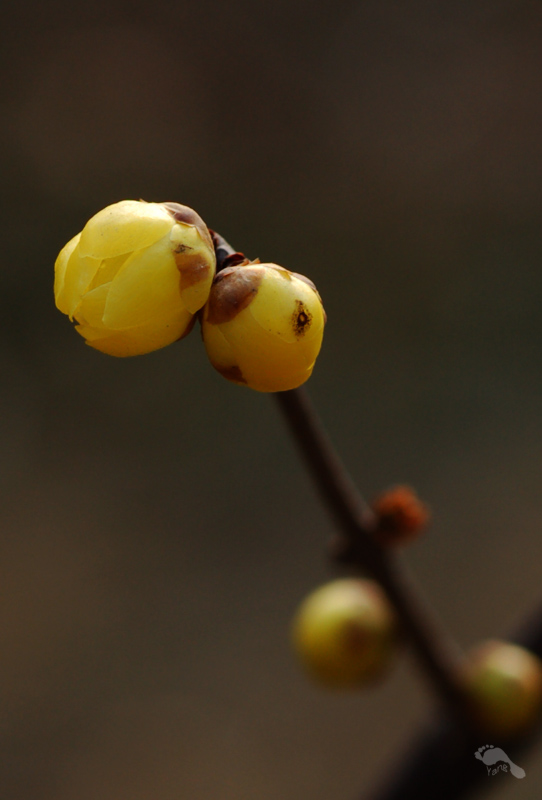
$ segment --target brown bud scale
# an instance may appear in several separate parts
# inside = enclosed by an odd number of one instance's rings
[[[173,254],[178,269],[181,277],[181,288],[184,289],[208,278],[210,268],[210,264],[205,258],[200,255],[190,255],[187,251],[192,249],[181,244],[180,248],[176,248]]]
[[[256,295],[264,274],[262,269],[247,267],[230,267],[218,273],[212,287],[208,303],[207,323],[216,324],[222,324],[233,319],[245,308],[249,305]]]
[[[377,518],[375,537],[384,545],[403,544],[416,538],[429,521],[429,511],[411,488],[403,485],[399,485],[390,489],[381,495],[373,502],[372,506]]]
[[[189,225],[196,227],[201,236],[208,246],[214,248],[213,240],[209,231],[202,218],[191,208],[175,202],[164,202],[162,204],[172,216],[176,222]]]
[[[162,205],[166,208],[176,221],[198,227],[204,225],[203,221],[199,215],[192,209],[179,203],[171,202],[164,202]]]

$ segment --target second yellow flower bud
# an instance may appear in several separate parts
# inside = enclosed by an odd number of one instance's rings
[[[296,388],[309,378],[322,343],[325,321],[325,314],[320,297],[314,285],[309,279],[271,263],[252,263],[223,269],[216,278],[202,316],[202,334],[208,357],[215,368],[227,379],[263,392],[276,392]]]

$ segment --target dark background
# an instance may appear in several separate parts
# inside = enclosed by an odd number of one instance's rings
[[[192,206],[239,249],[311,276],[321,291],[329,317],[325,341],[309,390],[356,481],[368,496],[398,481],[413,483],[433,509],[433,527],[406,555],[433,604],[464,646],[503,632],[533,604],[540,587],[542,420],[542,10],[539,2],[343,0],[205,0],[195,3],[97,1],[90,5],[24,1],[7,5],[1,29],[1,302],[0,787],[5,800],[341,800],[370,787],[430,710],[428,694],[410,657],[405,656],[383,686],[357,695],[328,694],[306,682],[289,652],[288,631],[292,613],[305,594],[332,574],[323,555],[332,530],[289,440],[272,398],[227,383],[208,365],[197,329],[188,339],[152,355],[120,361],[87,348],[52,302],[53,263],[59,250],[98,209],[119,199],[175,200]],[[503,774],[487,779],[499,800],[540,798],[542,759],[533,752],[524,782]]]

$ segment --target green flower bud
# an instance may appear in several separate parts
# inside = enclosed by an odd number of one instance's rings
[[[146,353],[168,345],[188,333],[192,326],[195,313],[206,303],[216,268],[216,258],[210,234],[202,219],[190,208],[174,203],[150,203],[127,200],[108,206],[89,220],[81,232],[64,247],[56,260],[54,289],[57,308],[79,324],[75,327],[91,347],[115,356],[128,356]]]
[[[464,684],[474,718],[483,730],[489,734],[507,736],[520,733],[531,725],[540,713],[542,701],[542,662],[533,654],[524,648],[507,642],[490,640],[483,643],[469,653],[464,669]]]
[[[334,688],[351,688],[360,687],[382,676],[389,667],[396,649],[397,627],[395,614],[379,584],[375,581],[362,579],[339,579],[322,586],[309,595],[301,605],[294,619],[292,630],[293,646],[302,664],[310,675],[319,682]]]
[[[208,357],[215,368],[227,379],[263,392],[276,392],[296,388],[309,378],[321,346],[326,316],[319,294],[310,280],[275,264],[251,263],[227,268],[217,274],[202,319],[202,334]]]

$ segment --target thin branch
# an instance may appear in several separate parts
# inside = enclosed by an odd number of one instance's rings
[[[464,695],[457,678],[460,655],[459,649],[434,617],[426,603],[422,600],[413,580],[402,562],[373,538],[376,520],[373,512],[359,494],[325,432],[304,387],[276,394],[277,402],[304,457],[307,466],[320,493],[327,503],[340,529],[339,539],[333,547],[339,560],[359,570],[370,572],[382,585],[395,609],[405,631],[409,637],[438,697],[446,706],[450,716],[464,727],[473,727],[465,705]]]

